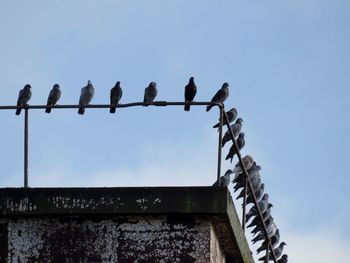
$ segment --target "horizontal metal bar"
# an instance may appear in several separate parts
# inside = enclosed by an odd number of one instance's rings
[[[106,104],[90,104],[82,107],[87,108],[108,108],[112,107],[121,108],[125,108],[139,106],[182,106],[186,105],[197,106],[216,106],[223,110],[224,106],[222,103],[212,102],[178,102],[158,101],[154,101],[156,102],[149,103],[137,102],[121,104],[114,105]],[[26,109],[44,109],[48,108],[55,109],[76,109],[83,106],[73,104],[71,105],[38,105],[16,106],[0,106],[0,110],[5,110]]]

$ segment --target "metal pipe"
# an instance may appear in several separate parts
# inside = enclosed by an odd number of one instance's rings
[[[247,199],[247,191],[248,177],[243,176],[245,177],[244,181],[245,179],[244,192],[243,200],[242,215],[242,226],[243,232],[245,232],[246,218],[246,207],[247,203],[246,205]]]
[[[218,109],[220,110],[219,127],[219,131],[218,148],[218,158],[217,175],[217,184],[219,185],[221,173],[221,168],[222,150],[222,138],[223,120],[223,115],[224,109],[225,108],[221,107]]]
[[[28,144],[29,146],[28,140],[29,136],[28,138],[29,133],[28,126],[29,125],[28,120],[29,111],[28,108],[25,108],[24,111],[25,115],[24,120],[24,187],[27,188],[28,188]]]
[[[253,201],[254,206],[255,206],[257,211],[257,215],[263,228],[264,233],[267,240],[268,246],[270,249],[272,257],[275,263],[277,263],[277,259],[274,252],[272,247],[270,238],[268,236],[266,225],[263,219],[262,213],[261,212],[258,206],[258,202],[255,195],[254,189],[252,188],[250,180],[248,176],[248,173],[244,165],[238,146],[231,127],[226,113],[224,112],[225,123],[231,136],[231,139],[235,148],[240,165],[241,165],[244,176],[246,179],[247,185],[251,195],[252,195]],[[242,224],[243,226],[243,221]]]

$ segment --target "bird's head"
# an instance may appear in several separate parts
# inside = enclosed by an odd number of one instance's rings
[[[89,79],[88,81],[88,85],[92,85],[91,81]]]
[[[256,166],[258,170],[261,170],[261,166],[259,165]]]
[[[56,89],[61,87],[56,83],[57,84],[54,84],[53,88],[57,88]]]
[[[120,81],[117,81],[115,85],[116,86],[120,86]]]
[[[288,245],[284,242],[281,242],[280,247],[282,247],[286,245]]]
[[[189,80],[190,82],[194,82],[194,77],[192,75]]]
[[[262,199],[266,200],[270,197],[269,196],[267,193],[265,193]]]
[[[158,86],[157,85],[156,82],[150,82],[149,86],[154,87]]]
[[[238,118],[236,121],[236,123],[242,124],[243,123],[243,119],[242,118]]]
[[[30,84],[26,84],[24,88],[29,89],[31,89],[32,88]]]
[[[230,86],[229,85],[226,81],[224,84],[223,82],[222,89],[226,88],[224,89],[226,89]]]
[[[236,113],[237,115],[237,109],[236,108],[232,108],[228,111]]]
[[[285,254],[283,255],[282,256],[283,259],[288,259],[288,255]]]
[[[273,206],[273,204],[269,203],[268,206],[268,208],[272,208]]]
[[[239,137],[243,138],[245,136],[244,132],[241,132],[239,135]]]
[[[228,175],[233,174],[233,171],[230,169],[228,169],[225,173],[225,175]]]

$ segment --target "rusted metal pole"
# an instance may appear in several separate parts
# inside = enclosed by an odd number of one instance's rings
[[[223,117],[224,109],[225,108],[221,107],[218,109],[220,110],[219,125],[219,131],[218,148],[218,157],[217,174],[217,182],[219,186],[219,182],[221,174],[221,168],[222,150],[222,137],[223,121]]]
[[[25,108],[24,111],[25,115],[24,120],[24,187],[27,188],[28,186],[28,148],[29,144],[28,141],[28,132],[29,134],[28,127],[28,118],[29,112],[28,108]]]
[[[270,238],[268,236],[266,225],[263,219],[263,217],[258,205],[258,202],[256,198],[255,193],[248,176],[248,173],[244,165],[238,146],[231,127],[229,124],[228,118],[226,113],[224,112],[225,123],[231,136],[232,141],[236,151],[239,162],[242,168],[243,173],[246,180],[249,191],[252,196],[253,200],[253,203],[256,208],[257,212],[257,216],[263,228],[263,231],[265,236],[268,241],[267,244],[270,249],[272,257],[274,262],[277,263],[277,259],[274,253]],[[243,221],[242,224],[243,226]]]

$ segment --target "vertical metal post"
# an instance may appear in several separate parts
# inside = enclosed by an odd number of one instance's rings
[[[28,186],[28,112],[29,112],[28,108],[25,108],[24,111],[25,111],[24,126],[24,187],[27,188]]]
[[[246,209],[247,203],[246,205],[247,200],[247,196],[248,182],[248,176],[247,178],[245,174],[244,175],[245,180],[244,191],[243,201],[242,210],[242,226],[243,232],[245,232],[246,218]]]
[[[218,158],[217,175],[217,182],[219,185],[219,182],[221,174],[221,167],[222,149],[222,138],[223,120],[223,111],[224,111],[223,107],[220,107],[220,111],[219,126],[219,132],[218,149]]]
[[[266,251],[266,263],[270,262],[269,261],[269,241],[267,237],[266,239],[267,246]]]

